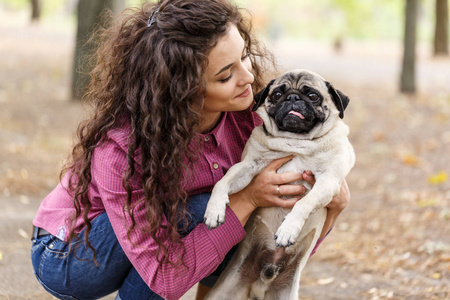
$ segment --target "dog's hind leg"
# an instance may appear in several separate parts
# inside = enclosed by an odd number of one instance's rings
[[[297,300],[299,297],[300,280],[302,271],[306,265],[307,262],[316,244],[322,230],[327,214],[327,209],[322,208],[313,212],[308,219],[305,224],[300,235],[300,248],[297,253],[301,253],[298,257],[297,268],[296,268],[291,288],[289,290],[289,296],[285,296],[281,299]]]
[[[243,280],[242,267],[248,256],[247,255],[251,246],[251,239],[245,238],[238,247],[237,252],[233,256],[230,262],[220,276],[218,280],[206,296],[204,300],[233,300],[248,299],[249,293],[249,284],[247,280]]]
[[[239,273],[232,274],[227,274],[231,276],[220,277],[219,281],[215,285],[208,293],[205,298],[205,300],[244,300],[248,299],[249,293],[249,287],[248,283],[243,282]]]

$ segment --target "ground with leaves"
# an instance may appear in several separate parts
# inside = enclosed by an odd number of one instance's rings
[[[450,299],[450,181],[447,177],[450,173],[450,59],[431,59],[426,48],[420,49],[418,70],[419,94],[415,97],[398,94],[396,89],[401,55],[397,45],[369,43],[345,43],[340,53],[335,53],[329,46],[315,42],[296,44],[279,41],[273,44],[280,61],[281,68],[308,68],[321,74],[352,99],[345,118],[351,129],[350,137],[357,155],[356,165],[347,179],[352,193],[352,201],[342,215],[333,231],[307,265],[302,278],[301,299]],[[0,213],[0,299],[51,299],[38,284],[33,275],[29,259],[31,221],[41,200],[57,183],[62,162],[68,155],[76,125],[82,118],[82,109],[79,104],[68,101],[73,35],[63,30],[49,29],[44,26],[17,25],[12,18],[2,15],[0,24],[0,199],[2,206]],[[192,292],[182,299],[192,299]]]

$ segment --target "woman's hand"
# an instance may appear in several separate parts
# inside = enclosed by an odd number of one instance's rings
[[[271,207],[276,206],[286,208],[292,208],[297,201],[301,199],[306,191],[305,187],[299,184],[292,184],[294,181],[305,180],[313,186],[315,183],[315,177],[309,170],[299,174],[294,172],[277,173],[277,170],[285,163],[292,159],[294,156],[287,156],[273,161],[254,178],[247,187],[237,193],[230,195],[230,203],[229,205],[241,221],[244,226],[248,218],[255,209],[259,207]],[[327,217],[320,237],[325,236],[333,226],[341,211],[346,207],[350,200],[350,192],[346,181],[344,180],[341,186],[340,193],[326,206],[327,210]]]
[[[260,207],[268,207],[277,206],[287,208],[293,207],[298,200],[300,200],[303,195],[306,191],[305,187],[299,184],[290,184],[293,182],[298,181],[303,179],[303,174],[299,174],[294,172],[277,173],[277,170],[284,164],[293,158],[293,156],[290,156],[278,159],[273,161],[255,177],[252,181],[243,191],[248,196],[247,198],[255,208]]]
[[[303,179],[303,174],[299,174],[294,172],[277,173],[277,170],[285,163],[292,159],[292,156],[281,158],[273,161],[255,177],[246,188],[237,193],[230,195],[230,203],[229,205],[244,225],[252,212],[259,207],[271,207],[276,206],[286,208],[292,208],[295,204],[303,195],[306,191],[305,187],[299,184],[289,184]]]

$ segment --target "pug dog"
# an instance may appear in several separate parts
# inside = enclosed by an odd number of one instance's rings
[[[256,95],[254,108],[263,120],[263,125],[255,128],[244,149],[241,162],[231,167],[226,174],[214,187],[205,214],[205,224],[210,228],[214,228],[225,222],[225,212],[229,199],[228,195],[233,194],[246,187],[257,174],[275,159],[293,155],[292,159],[278,169],[279,173],[294,171],[300,173],[310,169],[315,176],[316,183],[312,186],[306,182],[295,182],[305,185],[307,193],[291,210],[278,207],[259,208],[253,213],[245,227],[246,235],[230,262],[206,298],[215,300],[266,299],[297,300],[299,295],[300,275],[319,237],[326,218],[326,205],[339,193],[342,182],[353,166],[355,159],[354,150],[348,139],[349,127],[343,122],[344,112],[350,99],[317,74],[307,70],[297,69],[285,73],[270,82],[268,86]]]

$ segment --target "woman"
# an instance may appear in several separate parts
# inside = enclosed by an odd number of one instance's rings
[[[250,36],[250,28],[236,7],[224,0],[165,0],[153,5],[145,5],[139,10],[131,10],[102,34],[87,98],[94,100],[93,115],[78,130],[78,142],[73,149],[71,162],[59,185],[44,199],[33,222],[35,226],[32,251],[32,260],[37,280],[54,296],[64,299],[95,299],[118,290],[117,299],[177,299],[200,280],[197,298],[201,299],[226,263],[228,253],[244,236],[243,226],[255,208],[265,206],[292,207],[306,190],[300,185],[283,185],[301,179],[314,183],[313,174],[277,174],[276,170],[290,157],[274,161],[243,190],[231,196],[225,224],[209,231],[201,222],[207,201],[214,185],[233,164],[239,161],[245,143],[254,127],[262,122],[249,108],[253,100],[253,91],[262,88],[263,63],[267,55]],[[330,230],[336,218],[348,202],[348,190],[344,184],[340,195],[331,202],[322,237]],[[283,195],[292,195],[291,199],[281,200],[276,192],[278,184]]]

